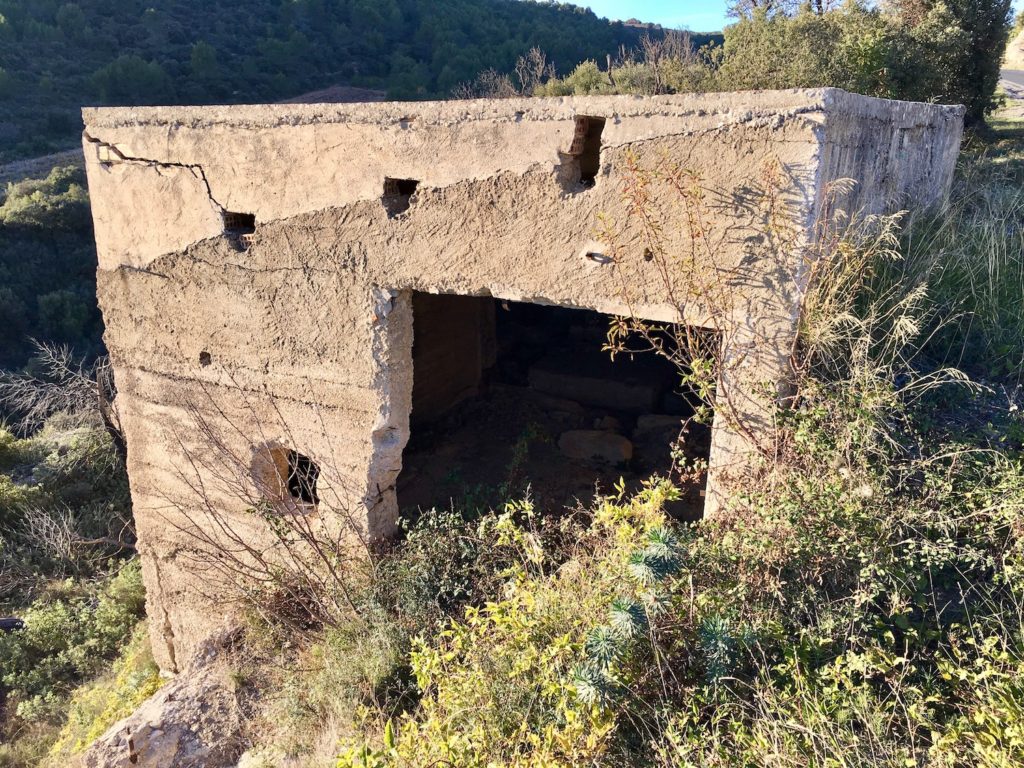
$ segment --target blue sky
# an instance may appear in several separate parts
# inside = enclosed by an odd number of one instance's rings
[[[659,23],[667,28],[686,28],[692,31],[718,31],[726,24],[726,0],[568,0],[580,6],[590,7],[597,15],[611,19],[626,19],[634,17],[643,21]],[[1023,0],[1015,0],[1014,5],[1019,10]]]
[[[726,22],[726,0],[570,0],[581,6],[589,7],[599,16],[615,19],[637,18],[643,21],[659,23],[670,28],[683,27],[695,31],[719,31]]]

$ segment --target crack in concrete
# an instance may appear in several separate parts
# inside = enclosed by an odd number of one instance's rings
[[[175,634],[168,610],[165,604],[162,579],[160,572],[159,558],[153,556],[152,561],[157,588],[159,592],[159,607],[162,613],[161,630],[165,646],[173,673],[179,671],[177,662],[175,644]]]
[[[123,269],[150,275],[165,279],[170,279],[170,276],[153,270],[148,268],[136,266],[128,264],[119,265],[119,269]]]
[[[125,369],[180,384],[192,384],[201,381],[209,385],[219,384],[217,379],[202,379],[194,375],[174,373],[142,365],[134,365]],[[346,406],[325,405],[322,400],[285,393],[274,392],[274,397],[292,404],[331,410],[345,409],[352,410]],[[365,390],[366,386],[346,381],[340,381],[324,377],[304,376],[304,380],[312,392],[314,386]],[[238,381],[231,384],[232,390],[249,395],[267,395],[266,387],[254,386]],[[262,368],[238,365],[230,370],[233,375],[240,373],[249,374],[263,378],[267,372]],[[176,406],[183,406],[183,402],[178,402]]]
[[[192,164],[152,160],[151,159],[126,155],[114,145],[92,136],[87,131],[83,131],[84,138],[88,142],[98,147],[102,147],[108,150],[122,162],[140,164],[150,167],[159,168],[180,168],[187,169],[203,183],[209,200],[218,210],[222,214],[226,212],[226,207],[217,201],[213,194],[209,181],[202,166],[198,164]]]

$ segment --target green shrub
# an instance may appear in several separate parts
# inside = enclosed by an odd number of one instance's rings
[[[86,191],[84,170],[73,166],[53,167],[45,179],[24,181],[8,184],[5,198],[0,205],[0,225],[42,229],[54,229],[64,231],[88,230],[91,226],[88,196]]]
[[[0,681],[7,693],[9,705],[23,721],[60,721],[67,699],[74,687],[103,669],[124,644],[144,612],[144,592],[138,563],[134,560],[101,585],[90,587],[69,582],[49,596],[37,599],[21,616],[26,624],[25,629],[0,636],[0,654],[5,660]]]
[[[32,441],[18,438],[5,427],[0,426],[0,471],[7,471],[21,465],[38,460],[38,451]]]
[[[590,764],[605,753],[615,720],[609,713],[576,692],[596,663],[602,675],[624,677],[626,667],[646,661],[619,650],[597,660],[596,640],[602,627],[607,627],[605,635],[624,645],[643,634],[631,626],[633,594],[647,594],[643,579],[627,580],[632,557],[664,521],[659,509],[666,489],[656,485],[626,506],[605,502],[595,512],[592,530],[576,544],[576,558],[556,570],[530,531],[517,524],[511,510],[496,521],[502,543],[519,551],[517,563],[507,575],[504,597],[481,608],[470,608],[434,641],[419,639],[410,658],[422,699],[417,712],[391,719],[388,712],[379,713],[385,722],[382,748],[350,743],[338,766],[426,765],[446,763],[463,766]]]
[[[58,737],[49,750],[49,763],[54,765],[65,764],[68,758],[81,752],[104,733],[114,723],[130,714],[160,687],[161,679],[150,649],[148,632],[144,622],[140,622],[131,633],[129,640],[109,670],[96,679],[74,690],[67,707],[67,718]]]
[[[607,74],[601,71],[596,62],[592,61],[586,61],[581,63],[569,74],[562,79],[552,79],[542,90],[541,95],[548,96],[583,95],[592,95],[616,92]]]

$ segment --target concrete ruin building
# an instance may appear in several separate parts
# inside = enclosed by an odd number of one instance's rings
[[[455,495],[438,472],[460,461],[444,442],[458,433],[474,462],[459,463],[468,485],[489,481],[471,474],[491,455],[499,465],[533,418],[542,420],[539,467],[568,496],[588,465],[616,476],[643,456],[643,435],[683,419],[686,404],[665,370],[641,356],[610,361],[601,348],[610,317],[625,316],[710,329],[716,336],[731,417],[715,419],[705,451],[710,467],[708,503],[722,504],[731,470],[749,466],[757,436],[770,429],[771,399],[786,385],[801,303],[825,221],[838,212],[867,214],[934,205],[947,195],[961,137],[962,108],[886,101],[828,89],[728,94],[361,104],[86,109],[84,143],[99,259],[99,295],[115,377],[156,658],[173,672],[208,634],[230,620],[232,608],[216,599],[209,574],[191,557],[190,524],[217,539],[219,520],[238,519],[224,547],[260,541],[268,515],[252,515],[253,498],[266,498],[270,512],[332,528],[341,519],[368,540],[391,535],[403,507]]]

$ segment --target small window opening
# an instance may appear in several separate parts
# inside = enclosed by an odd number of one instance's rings
[[[255,214],[231,212],[225,211],[223,214],[224,229],[226,234],[250,234],[255,232]]]
[[[304,514],[314,511],[319,502],[319,496],[317,488],[320,472],[319,466],[310,458],[296,451],[277,444],[266,444],[254,452],[251,468],[252,477],[259,492],[281,514]]]
[[[319,503],[319,498],[317,494],[317,482],[320,472],[318,465],[310,459],[310,458],[290,449],[287,453],[288,470],[287,487],[288,494],[295,500],[305,504],[315,505]]]
[[[411,204],[411,200],[418,187],[419,181],[414,179],[401,179],[386,177],[384,183],[382,201],[389,218],[393,218],[407,211]]]
[[[206,367],[212,364],[212,356],[210,352],[204,350],[200,352],[199,357],[199,362],[202,367]]]
[[[252,244],[252,237],[255,232],[256,227],[255,214],[224,211],[222,214],[224,230],[224,234],[241,250],[247,249]]]
[[[600,166],[601,137],[605,123],[605,118],[586,116],[577,116],[573,141],[569,153],[576,158],[578,169],[578,183],[587,190],[595,185]]]

